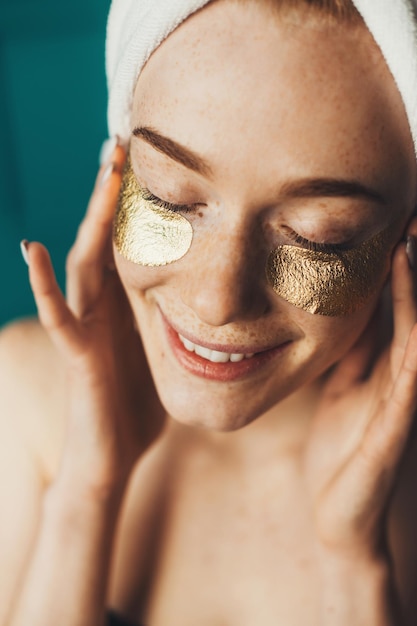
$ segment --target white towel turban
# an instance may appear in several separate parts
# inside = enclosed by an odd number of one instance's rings
[[[207,4],[209,0],[113,0],[108,19],[106,50],[106,67],[109,93],[108,116],[109,131],[111,136],[117,134],[123,142],[128,143],[131,135],[130,117],[135,86],[142,68],[152,53],[173,30],[190,15]],[[416,0],[352,0],[360,13],[381,50],[392,73],[404,102],[417,154],[417,29]]]

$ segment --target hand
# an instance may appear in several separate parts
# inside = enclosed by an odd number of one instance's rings
[[[329,553],[348,558],[353,562],[357,559],[369,556],[371,560],[380,556],[384,538],[384,515],[411,429],[417,405],[417,337],[416,270],[411,270],[407,257],[405,244],[399,244],[393,259],[392,283],[394,329],[392,342],[373,364],[375,350],[372,323],[358,343],[338,365],[326,383],[317,413],[313,421],[305,461],[305,473],[313,508],[318,544]],[[417,235],[417,219],[410,225],[410,235]]]
[[[96,492],[105,492],[126,479],[136,460],[158,435],[162,427],[164,411],[159,403],[143,350],[141,340],[136,330],[131,311],[113,263],[111,228],[118,195],[125,156],[123,149],[118,146],[113,155],[113,162],[105,164],[100,171],[87,213],[79,229],[76,240],[67,260],[67,302],[58,287],[47,250],[41,244],[32,242],[27,247],[31,285],[38,309],[40,321],[55,345],[66,366],[68,383],[68,396],[64,401],[68,409],[68,428],[60,474],[76,479],[76,483]]]

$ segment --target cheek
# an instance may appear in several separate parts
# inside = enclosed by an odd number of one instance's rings
[[[129,298],[135,294],[142,294],[155,287],[165,282],[168,268],[164,267],[145,267],[127,260],[118,251],[114,243],[113,250],[115,263],[118,274],[124,288]]]
[[[308,327],[309,332],[305,333],[306,338],[311,341],[314,345],[320,349],[334,351],[338,351],[339,347],[343,351],[354,341],[358,338],[368,323],[374,312],[378,302],[378,296],[376,295],[359,311],[350,315],[335,317],[308,314],[308,321],[305,320],[304,331]]]
[[[367,326],[375,310],[378,299],[376,295],[365,307],[353,315],[341,317],[331,317],[307,314],[299,308],[298,325],[303,333],[303,338],[296,347],[296,361],[305,365],[304,377],[308,380],[314,380],[343,358],[357,342]]]

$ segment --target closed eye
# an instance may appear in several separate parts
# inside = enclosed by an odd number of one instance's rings
[[[305,238],[298,234],[290,228],[285,228],[285,232],[288,237],[295,243],[306,249],[320,252],[329,253],[340,253],[341,251],[345,251],[351,248],[349,242],[337,243],[327,243],[329,244],[315,242]]]
[[[196,204],[174,204],[167,201],[161,199],[153,194],[146,188],[141,188],[141,194],[144,200],[160,208],[177,213],[181,212],[184,213],[191,212],[195,210],[197,206]]]

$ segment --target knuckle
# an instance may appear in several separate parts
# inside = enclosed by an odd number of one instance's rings
[[[59,296],[57,285],[52,283],[48,283],[41,286],[38,292],[38,297],[40,304],[46,306],[55,301],[56,301]]]

